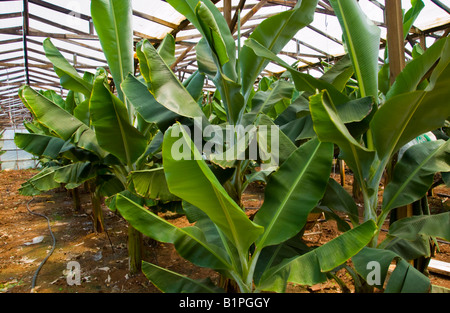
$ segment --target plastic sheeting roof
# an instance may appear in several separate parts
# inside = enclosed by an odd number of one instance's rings
[[[23,119],[29,117],[29,113],[17,96],[18,88],[29,80],[30,85],[36,89],[52,89],[64,95],[66,91],[61,89],[59,79],[53,71],[51,63],[46,59],[42,46],[42,41],[49,36],[67,59],[80,71],[93,71],[100,66],[107,66],[90,17],[90,0],[5,0],[0,2],[0,128],[6,125],[22,123]],[[199,32],[179,13],[163,0],[132,0],[134,17],[133,22],[135,41],[147,38],[154,42],[161,41],[168,32],[176,35],[176,65],[173,69],[182,81],[196,70],[195,45],[200,38]],[[321,61],[331,61],[345,54],[341,39],[342,32],[328,0],[320,0],[312,23],[303,29],[288,43],[279,56],[289,63],[298,62],[297,66],[313,75],[319,75],[321,71]],[[427,47],[441,36],[448,34],[450,27],[450,0],[423,0],[425,7],[420,14],[406,42],[406,58],[410,58],[413,45],[424,39]],[[236,10],[241,4],[241,33],[243,41],[262,20],[277,13],[291,9],[297,1],[289,0],[232,0],[231,18],[236,14]],[[384,20],[384,0],[360,0],[359,4],[368,17],[380,27],[382,42],[386,40],[386,28]],[[24,48],[24,5],[28,1],[28,32],[26,39],[26,52]],[[284,70],[275,64],[270,64],[262,75],[270,75]],[[402,7],[406,10],[411,7],[410,0],[402,0]],[[216,1],[216,6],[223,11],[224,0]],[[205,89],[214,87],[206,84]],[[384,54],[381,48],[380,57]]]

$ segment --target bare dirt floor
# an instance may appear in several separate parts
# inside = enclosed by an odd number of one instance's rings
[[[104,206],[104,215],[106,232],[100,233],[93,232],[93,224],[90,215],[90,195],[81,191],[82,206],[86,213],[75,212],[70,194],[63,190],[56,190],[33,197],[21,196],[18,191],[21,184],[38,172],[34,170],[0,171],[0,293],[30,293],[33,280],[35,284],[34,292],[41,293],[156,293],[161,292],[151,284],[142,273],[131,276],[128,270],[127,243],[127,222]],[[219,279],[217,273],[211,270],[198,267],[179,257],[172,245],[155,242],[144,237],[144,260],[196,279],[210,277],[214,282]],[[320,245],[337,236],[339,232],[334,221],[328,221],[319,217],[318,222],[305,232],[304,239],[310,245]],[[290,286],[286,289],[288,293],[339,293],[344,292],[334,280],[313,286]],[[243,200],[249,215],[254,214],[264,201],[264,189],[262,185],[255,184],[248,188]],[[435,190],[434,196],[428,198],[433,212],[442,212],[450,209],[449,189],[439,185]],[[66,275],[69,261],[75,261],[80,264],[81,276],[80,284],[69,284]],[[46,219],[31,214],[28,210],[48,216],[56,241],[56,247],[35,278],[36,271],[52,247],[52,240]],[[450,277],[430,272],[431,284],[450,288]],[[169,212],[160,215],[178,226],[188,226],[186,217]],[[450,262],[450,244],[442,243],[434,258],[441,261]],[[342,269],[337,275],[352,289],[350,275]],[[351,190],[352,179],[351,175],[346,175],[346,188]],[[340,181],[339,175],[335,180]]]

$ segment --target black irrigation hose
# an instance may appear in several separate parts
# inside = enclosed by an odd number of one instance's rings
[[[53,242],[52,244],[52,248],[36,270],[32,280],[31,291],[32,292],[34,292],[34,290],[36,282],[37,277],[40,270],[44,264],[51,255],[55,249],[56,245],[56,239],[51,229],[50,222],[49,218],[43,214],[38,213],[34,212],[29,209],[29,204],[35,199],[33,198],[27,202],[26,207],[29,213],[33,215],[39,216],[45,218],[47,221],[49,230],[52,237]]]

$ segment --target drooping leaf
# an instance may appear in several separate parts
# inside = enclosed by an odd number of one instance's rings
[[[19,90],[19,96],[25,105],[35,117],[41,123],[56,133],[61,138],[66,141],[70,139],[75,144],[79,147],[93,152],[102,157],[106,157],[106,153],[98,144],[94,131],[85,124],[77,119],[69,113],[38,93],[28,86],[22,86]]]
[[[215,293],[222,292],[224,291],[217,287],[209,279],[201,280],[195,280],[169,270],[144,261],[142,265],[142,270],[145,275],[157,288],[166,293]]]
[[[148,62],[149,72],[148,76],[150,82],[148,87],[156,100],[168,109],[180,115],[193,118],[203,116],[202,110],[186,89],[159,55],[156,50],[150,42],[144,41],[142,46],[142,50]]]
[[[70,64],[53,44],[49,38],[48,38],[43,41],[43,46],[46,56],[54,66],[55,73],[60,77],[60,82],[63,87],[69,90],[72,90],[81,93],[87,97],[89,97],[92,89],[92,85],[85,81],[75,68]]]
[[[287,69],[291,76],[297,90],[298,91],[305,91],[309,95],[315,94],[317,89],[320,91],[326,89],[334,101],[338,105],[350,101],[350,98],[343,94],[331,84],[324,80],[318,79],[310,75],[300,72],[292,67],[280,58],[274,53],[253,39],[250,38],[245,41],[245,47],[250,48],[259,58],[270,60],[275,62],[281,66]]]
[[[450,240],[450,212],[440,213],[441,214],[426,215],[406,217],[398,220],[390,225],[389,231],[389,235],[412,241],[416,240],[419,236],[423,235],[437,237],[446,240]]]
[[[370,167],[374,159],[375,155],[374,151],[371,151],[360,144],[351,134],[337,113],[336,108],[333,103],[328,97],[326,91],[310,97],[310,110],[314,124],[314,128],[320,141],[332,142],[338,145],[341,149],[342,157],[353,171],[360,182],[366,177],[368,177]]]
[[[284,100],[291,99],[293,91],[293,85],[285,81],[281,80],[272,84],[267,91],[259,91],[253,96],[252,101],[252,110],[251,112],[256,114],[261,113],[268,114],[274,107],[279,102]]]
[[[132,171],[130,174],[130,178],[133,182],[134,187],[137,193],[141,196],[147,198],[164,201],[163,202],[167,201],[180,200],[169,192],[164,172],[164,170],[161,166],[160,168],[149,169],[136,171]]]
[[[45,156],[54,159],[57,157],[65,143],[63,139],[56,137],[49,136],[41,134],[21,133],[16,133],[14,139],[15,144],[21,149],[30,153],[37,156]]]
[[[334,179],[330,178],[323,198],[321,202],[321,206],[326,206],[335,211],[341,212],[347,214],[353,225],[359,225],[359,217],[358,208],[355,202],[350,194],[338,183]]]
[[[54,178],[55,170],[59,167],[45,167],[37,174],[21,185],[19,189],[19,194],[26,196],[34,196],[46,191],[54,189],[60,187],[60,183],[56,182]]]
[[[202,232],[195,226],[191,227],[179,228],[150,211],[123,195],[117,195],[115,205],[122,216],[136,229],[147,236],[159,241],[174,244],[179,254],[186,259],[200,266],[205,266],[217,269],[225,269],[229,267],[229,263],[225,254],[212,244],[206,241]]]
[[[55,170],[54,178],[56,182],[60,183],[64,183],[66,189],[71,189],[75,188],[79,186],[88,180],[96,177],[97,173],[93,167],[91,162],[78,162],[70,164],[61,167]]]
[[[373,281],[373,285],[379,288],[384,288],[386,276],[390,265],[395,259],[397,262],[397,266],[391,275],[388,283],[386,286],[385,292],[412,292],[416,293],[421,292],[428,292],[430,285],[429,279],[404,260],[399,257],[395,252],[387,250],[374,248],[365,247],[363,250],[352,258],[356,270],[366,281],[370,274],[370,279],[374,279],[373,274],[379,277],[379,281]],[[371,267],[369,263],[375,261],[379,267]],[[379,272],[375,273],[370,273],[375,269],[379,269]]]
[[[144,84],[135,77],[130,74],[122,84],[122,89],[124,93],[136,110],[145,121],[149,123],[156,123],[161,130],[164,131],[176,120],[179,115],[157,102],[156,100]]]

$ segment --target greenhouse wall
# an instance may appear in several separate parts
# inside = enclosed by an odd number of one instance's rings
[[[5,128],[3,134],[0,139],[0,148],[4,153],[0,155],[0,162],[1,170],[12,170],[34,168],[38,165],[38,160],[34,159],[33,155],[24,151],[20,149],[16,146],[14,141],[14,137],[16,133],[27,133],[28,131],[23,127],[16,128],[12,127],[8,127],[10,128]]]

